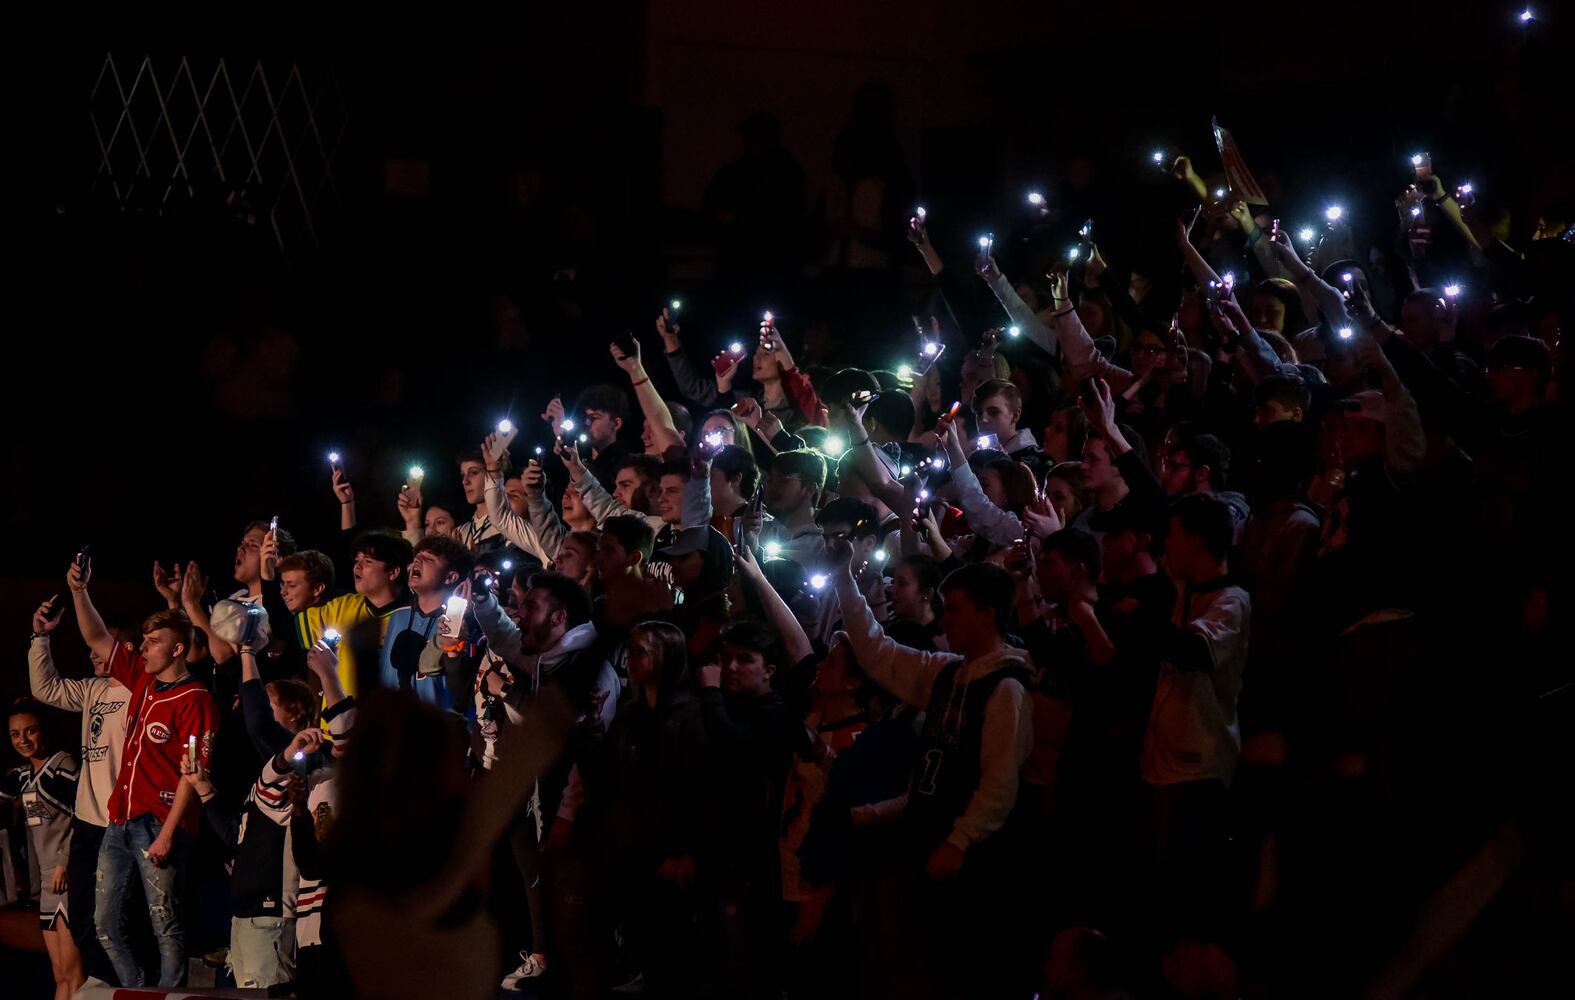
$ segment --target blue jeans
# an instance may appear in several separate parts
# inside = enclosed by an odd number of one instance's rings
[[[181,985],[186,974],[183,936],[177,908],[177,878],[184,863],[187,837],[177,830],[172,850],[163,867],[156,866],[143,854],[158,836],[162,825],[149,814],[121,823],[107,826],[99,852],[95,900],[95,922],[99,939],[123,987],[144,986],[143,975],[128,941],[126,902],[132,874],[139,871],[160,956],[160,986]]]

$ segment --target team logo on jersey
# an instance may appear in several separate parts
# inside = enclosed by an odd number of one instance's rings
[[[171,729],[164,723],[159,721],[149,722],[145,731],[148,739],[157,744],[163,744],[169,742],[173,735]]]

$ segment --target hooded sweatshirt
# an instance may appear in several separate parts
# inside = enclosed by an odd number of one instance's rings
[[[620,678],[597,647],[598,636],[593,622],[586,622],[566,631],[552,647],[538,654],[525,653],[519,629],[490,594],[482,594],[472,603],[473,612],[487,638],[490,659],[503,665],[514,681],[505,696],[489,696],[478,684],[474,693],[477,723],[472,739],[472,753],[485,769],[491,769],[500,754],[499,740],[504,721],[520,723],[525,699],[546,684],[556,684],[562,687],[572,709],[581,715],[575,736],[560,765],[545,772],[540,782],[541,793],[538,805],[545,817],[555,816],[568,784],[569,770],[583,749],[574,741],[591,739],[590,734],[605,734],[616,716],[620,699]],[[609,692],[594,719],[589,712],[591,696],[600,691]]]
[[[1017,801],[1020,772],[1029,755],[1033,742],[1032,709],[1027,689],[1015,678],[1001,679],[985,704],[979,766],[980,782],[945,841],[964,851],[1001,830]],[[911,706],[928,707],[936,680],[948,668],[958,663],[956,678],[959,698],[965,697],[966,685],[1024,662],[1023,651],[1006,646],[970,661],[955,653],[921,651],[901,646],[882,632],[862,594],[838,580],[838,592],[846,631],[864,674]]]

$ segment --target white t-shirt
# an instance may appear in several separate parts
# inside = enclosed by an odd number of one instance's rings
[[[127,707],[131,693],[111,677],[61,678],[51,657],[48,638],[33,639],[29,654],[30,685],[34,696],[46,704],[68,711],[81,713],[80,774],[76,790],[75,816],[82,821],[101,827],[108,826],[108,802],[119,776],[127,728]]]

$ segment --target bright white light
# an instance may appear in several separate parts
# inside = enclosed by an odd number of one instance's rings
[[[1353,329],[1348,326],[1342,326],[1338,332],[1340,339],[1347,340],[1353,336]]]
[[[872,555],[872,558],[877,562],[883,562],[887,557],[887,552],[883,549],[876,549]]]
[[[340,454],[335,451],[328,452],[328,461],[332,464],[338,464],[340,461]]]
[[[917,498],[921,501],[927,501],[930,497],[930,492],[926,489],[921,489],[918,494]]]
[[[1521,10],[1518,16],[1519,20],[1523,23],[1530,22],[1533,18],[1533,12],[1528,8]]]
[[[1457,187],[1457,193],[1461,195],[1468,195],[1472,193],[1473,187],[1470,182],[1465,182]]]
[[[763,322],[768,323],[772,323],[774,318],[772,312],[766,311],[763,315]]]
[[[1423,154],[1419,153],[1416,153],[1411,155],[1410,159],[1413,166],[1418,167],[1422,165],[1424,158]]]
[[[833,436],[829,436],[825,438],[820,450],[829,457],[839,457],[847,448],[840,438]]]
[[[945,469],[946,465],[945,459],[940,456],[934,456],[931,461],[932,466],[937,469]]]
[[[923,353],[928,356],[935,356],[939,351],[939,343],[931,341],[924,344]]]
[[[1089,237],[1091,233],[1091,220],[1084,223],[1079,230],[1079,235],[1085,239]]]
[[[910,379],[913,374],[913,370],[910,365],[904,364],[900,364],[897,368],[897,373],[900,379]]]
[[[1341,277],[1342,283],[1349,284],[1353,279],[1352,273],[1347,271],[1348,272],[1342,272]]]
[[[987,236],[981,236],[978,240],[979,247],[981,251],[988,252],[991,246],[992,242],[991,238]]]
[[[1042,207],[1045,203],[1045,198],[1040,192],[1032,191],[1027,194],[1027,201],[1032,205],[1036,207]]]
[[[1298,234],[1298,238],[1304,242],[1309,242],[1313,240],[1316,234],[1312,228],[1308,227],[1303,227]]]
[[[900,466],[899,475],[905,477],[911,474],[911,467],[906,465]]]
[[[1223,200],[1227,193],[1225,188],[1216,188],[1214,194],[1215,198],[1218,200]]]
[[[1325,214],[1326,219],[1330,222],[1338,221],[1343,216],[1343,207],[1336,205],[1327,208]]]
[[[570,418],[565,418],[559,423],[560,431],[565,433],[573,431],[575,426],[574,421]]]
[[[588,441],[588,434],[582,433],[578,439],[580,443],[584,443]]]
[[[976,447],[980,450],[989,448],[989,440],[988,436],[980,436],[977,438]]]
[[[925,207],[921,206],[918,206],[915,211],[915,215],[918,221],[922,223],[925,221],[927,213]]]
[[[541,446],[535,446],[534,451],[535,455],[540,456],[544,453],[544,448]]]
[[[1447,297],[1453,298],[1458,296],[1461,291],[1461,286],[1458,284],[1450,284],[1445,286],[1444,292]]]
[[[720,431],[714,431],[705,435],[705,440],[711,447],[720,447],[723,442],[723,433]]]
[[[408,470],[408,479],[419,481],[424,478],[424,470],[418,465],[412,465]]]
[[[497,433],[507,435],[513,433],[514,428],[510,420],[504,419],[498,422],[497,427]]]
[[[669,307],[671,312],[676,312],[680,310],[682,304],[680,299],[672,299]]]
[[[780,557],[782,549],[781,544],[774,542],[767,542],[764,547],[765,553],[768,558],[775,558]]]
[[[1081,251],[1079,247],[1074,246],[1068,249],[1067,258],[1069,262],[1074,263],[1080,259]]]
[[[338,642],[341,637],[339,632],[333,628],[325,628],[322,634],[323,641],[329,643]]]
[[[513,564],[512,560],[506,560],[502,560],[501,567],[504,571],[509,571],[513,569]]]
[[[1227,288],[1233,288],[1235,281],[1235,276],[1233,272],[1227,271],[1222,277],[1223,285]]]
[[[810,577],[809,583],[813,589],[820,590],[826,586],[828,579],[824,574],[815,574]]]
[[[293,756],[293,760],[297,762],[303,762],[305,758],[305,752],[297,750]]]
[[[1413,218],[1422,216],[1422,210],[1420,206],[1413,206],[1410,210],[1410,214]]]
[[[741,342],[734,342],[729,345],[729,353],[736,355],[742,355],[744,352],[744,348]]]
[[[1021,331],[1020,327],[1016,325],[1013,325],[1008,327],[1008,336],[1014,338],[1021,336]]]

